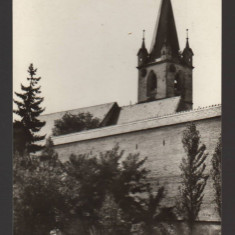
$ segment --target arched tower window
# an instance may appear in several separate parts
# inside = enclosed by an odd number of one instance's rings
[[[183,78],[180,73],[177,73],[174,80],[174,93],[176,96],[181,95],[182,95],[183,89]]]
[[[156,74],[152,71],[151,71],[147,79],[147,95],[148,97],[153,96],[156,94],[157,83],[157,79]]]

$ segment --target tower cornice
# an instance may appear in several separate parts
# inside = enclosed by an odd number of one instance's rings
[[[178,62],[172,59],[163,59],[165,60],[161,60],[154,62],[148,63],[144,65],[138,66],[135,68],[140,69],[156,65],[164,63],[172,63],[186,67],[191,68],[189,69],[194,69],[195,67],[187,65],[188,64],[183,64],[180,62]]]

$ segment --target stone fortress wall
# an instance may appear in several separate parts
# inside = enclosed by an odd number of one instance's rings
[[[182,158],[185,154],[182,143],[182,134],[185,129],[188,122],[195,122],[200,133],[201,137],[201,142],[206,145],[209,156],[207,162],[207,170],[209,171],[211,158],[221,132],[221,105],[195,110],[182,112],[170,115],[120,125],[116,125],[62,136],[53,138],[55,149],[58,153],[61,160],[66,162],[71,154],[81,154],[88,153],[97,155],[101,152],[112,149],[117,143],[120,147],[120,149],[125,150],[125,154],[132,153],[139,153],[141,158],[147,157],[146,168],[151,170],[150,178],[153,185],[157,188],[158,183],[165,186],[166,192],[166,198],[164,202],[167,206],[172,206],[176,203],[179,184],[180,186],[180,171],[179,166],[181,162]],[[213,202],[214,195],[211,180],[209,180],[205,189],[205,193],[204,202],[199,217],[200,221],[219,221],[219,217],[215,214],[215,205]]]

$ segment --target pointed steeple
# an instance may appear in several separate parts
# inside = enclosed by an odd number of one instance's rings
[[[163,46],[165,42],[169,48],[170,46],[172,53],[173,58],[178,56],[179,49],[179,45],[176,27],[174,17],[171,1],[172,0],[162,0],[158,18],[157,24],[156,24],[151,47],[150,54],[150,60],[153,61],[156,59],[161,57],[161,50]]]
[[[143,30],[143,33],[142,44],[141,48],[139,50],[137,55],[139,56],[141,52],[145,52],[143,53],[147,52],[147,50],[145,44],[145,30]]]
[[[145,44],[145,40],[143,38],[142,43],[142,45],[140,49],[139,50],[137,55],[138,55],[143,52],[147,51]]]
[[[190,48],[189,45],[189,40],[190,39],[186,38],[186,48]]]
[[[191,49],[189,45],[189,41],[188,32],[190,30],[186,29],[187,33],[186,43],[186,47],[187,49]]]
[[[146,49],[145,43],[145,39],[143,38],[141,49]]]
[[[145,64],[147,60],[148,56],[148,52],[145,45],[145,30],[143,30],[143,34],[142,45],[138,52],[137,57],[138,55],[138,66]]]
[[[189,45],[188,29],[187,28],[187,33],[186,44],[185,49],[184,49],[182,54],[183,56],[184,63],[188,65],[188,66],[192,66],[193,64],[193,56],[194,54],[192,50]]]

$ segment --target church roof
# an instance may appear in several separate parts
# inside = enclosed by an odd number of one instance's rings
[[[102,126],[106,126],[114,124],[122,124],[134,122],[142,120],[147,120],[153,118],[170,114],[176,113],[180,102],[180,97],[169,98],[160,100],[127,106],[122,107],[118,107],[117,102],[108,103],[100,105],[81,108],[53,113],[42,115],[38,118],[42,121],[46,121],[46,125],[40,130],[39,134],[48,136],[52,134],[52,130],[54,126],[54,121],[61,118],[66,113],[74,114],[85,113],[89,112],[95,117],[100,119]]]
[[[221,116],[221,105],[215,105],[211,107],[199,108],[199,109],[180,112],[176,112],[180,102],[180,97],[174,97],[165,99],[122,107],[118,107],[116,102],[106,104],[71,110],[67,112],[75,114],[83,112],[90,112],[96,117],[105,119],[109,114],[113,108],[119,108],[120,111],[116,125],[100,127],[96,129],[73,133],[71,134],[55,137],[53,139],[55,145],[97,138],[124,133],[163,126],[165,125],[178,124],[183,122],[187,122]],[[40,134],[51,134],[51,131],[54,125],[54,120],[61,118],[66,112],[66,110],[62,112],[59,112],[40,116],[40,120],[46,121],[46,125],[42,129]],[[40,144],[45,143],[42,140]]]
[[[54,121],[58,119],[61,119],[62,117],[65,113],[69,113],[75,115],[81,113],[86,113],[88,112],[92,114],[93,116],[94,117],[99,118],[102,123],[111,110],[116,104],[115,102],[111,102],[113,103],[108,103],[99,105],[82,108],[58,112],[42,115],[38,118],[42,121],[46,121],[46,122],[45,126],[41,129],[39,134],[42,135],[46,134],[47,136],[51,135],[53,127],[54,127]]]
[[[74,133],[66,135],[54,137],[53,141],[55,145],[59,145],[87,140],[94,139],[116,135],[144,130],[166,126],[171,125],[177,125],[183,123],[192,122],[200,120],[213,118],[221,116],[221,105],[215,105],[211,107],[199,108],[195,110],[185,111],[167,115],[160,117],[151,118],[148,120],[143,120],[117,125],[94,129],[86,131]],[[41,144],[45,143],[42,140],[40,143]]]
[[[142,103],[134,105],[127,106],[121,107],[121,108],[117,124],[122,124],[127,123],[154,118],[170,114],[176,113],[179,106],[180,101],[180,97],[178,96],[176,97],[158,100],[150,102]]]
[[[153,39],[150,51],[150,60],[154,60],[160,57],[161,55],[161,50],[164,43],[171,47],[173,57],[178,55],[179,47],[179,45],[176,27],[174,17],[171,1],[172,0],[162,0],[160,9],[157,21],[154,32]]]

